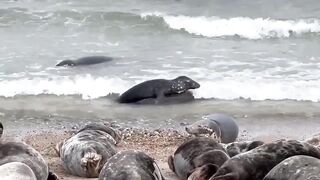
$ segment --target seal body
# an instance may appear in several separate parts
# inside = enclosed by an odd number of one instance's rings
[[[205,164],[212,164],[219,167],[229,158],[221,144],[217,143],[216,141],[211,138],[205,137],[197,137],[189,140],[180,145],[175,152],[173,156],[169,156],[168,160],[168,164],[171,170],[182,180],[186,180],[191,173],[198,167],[200,167]]]
[[[152,98],[156,99],[160,101],[166,96],[172,95],[175,94],[180,94],[190,89],[195,89],[201,87],[198,83],[191,79],[185,76],[180,76],[172,80],[160,79],[151,80],[143,82],[131,88],[125,92],[120,96],[119,101],[121,103],[133,103],[146,99]]]
[[[226,145],[226,150],[229,156],[232,157],[241,153],[249,151],[264,144],[264,142],[262,141],[244,141],[240,142],[235,142],[227,144]]]
[[[111,61],[114,58],[103,56],[89,56],[87,57],[83,57],[76,60],[64,60],[57,64],[56,66],[77,66],[90,65],[102,63]]]
[[[74,175],[84,177],[98,177],[100,171],[106,161],[112,156],[116,153],[115,145],[120,141],[119,136],[112,128],[107,126],[103,124],[94,123],[88,125],[81,129],[73,136],[67,140],[63,142],[57,144],[56,149],[63,163],[64,168],[69,172]]]
[[[168,95],[160,99],[152,98],[144,99],[136,102],[135,104],[144,105],[161,105],[178,104],[187,103],[193,101],[194,99],[194,97],[192,93],[193,92],[187,91],[180,94],[176,94]]]
[[[320,178],[320,159],[315,158],[310,156],[298,155],[299,156],[294,156],[286,159],[273,168],[264,178],[263,180],[319,180]]]
[[[309,143],[301,142],[294,140],[280,140],[275,142],[262,145],[252,150],[235,156],[226,161],[209,180],[219,180],[223,179],[234,180],[259,180],[263,179],[266,174],[274,167],[282,161],[290,157],[297,155],[305,155],[320,158],[320,150],[314,146],[310,145]]]
[[[238,136],[239,130],[239,128],[234,118],[231,117],[223,114],[213,114],[208,116],[202,120],[198,121],[191,125],[187,127],[186,126],[186,131],[190,134],[192,134],[196,136],[207,135],[211,136],[213,133],[217,138],[217,139],[223,143],[230,143],[235,141]]]
[[[48,166],[47,164],[39,152],[34,149],[29,145],[28,145],[23,142],[18,142],[0,140],[0,165],[3,167],[2,165],[6,165],[5,168],[23,167],[25,169],[31,169],[37,180],[51,180],[58,179],[58,177],[53,173],[49,173]],[[0,137],[1,137],[3,130],[3,126],[1,122],[0,124]],[[14,162],[18,163],[22,163],[25,165],[9,164],[7,163],[12,163]],[[30,168],[28,168],[24,167],[26,166]]]
[[[37,180],[37,179],[31,168],[25,164],[20,162],[9,162],[11,163],[7,163],[0,166],[0,174],[1,180]]]
[[[160,170],[153,158],[142,152],[133,150],[123,151],[118,153],[109,159],[107,163],[106,163],[101,171],[99,176],[99,180],[164,180]]]

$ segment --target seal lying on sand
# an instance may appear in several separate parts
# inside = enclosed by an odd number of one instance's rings
[[[263,180],[319,180],[320,178],[320,159],[315,158],[310,156],[298,155],[299,156],[294,156],[286,159],[277,165],[265,176]]]
[[[238,136],[239,128],[234,118],[231,117],[223,114],[213,114],[208,116],[202,120],[198,121],[191,125],[185,128],[188,133],[197,136],[203,135],[207,135],[211,136],[213,133],[221,143],[230,143],[235,141]]]
[[[172,80],[160,79],[151,80],[143,82],[135,86],[123,93],[120,97],[118,101],[121,103],[134,103],[145,99],[152,98],[156,98],[160,103],[164,98],[164,97],[175,94],[180,94],[189,90],[190,89],[196,89],[200,87],[200,85],[196,82],[188,77],[184,76],[180,76]]]
[[[225,147],[227,152],[230,157],[232,157],[241,153],[246,152],[260,146],[264,144],[264,142],[262,141],[244,141],[240,142],[235,142],[227,144],[226,145]]]
[[[79,130],[76,134],[67,140],[64,141],[57,144],[56,150],[63,162],[64,168],[69,172],[74,175],[84,177],[98,177],[100,171],[106,161],[112,156],[116,153],[115,145],[119,142],[121,138],[115,130],[108,126],[103,124],[96,123],[92,123]]]
[[[73,66],[90,65],[97,64],[111,61],[114,58],[103,56],[87,56],[89,57],[84,57],[74,60],[64,60],[57,64],[56,66]]]
[[[37,179],[33,171],[30,167],[23,163],[19,162],[9,162],[11,163],[7,163],[0,166],[0,174],[1,180],[37,180]]]
[[[123,151],[118,153],[109,159],[107,163],[106,163],[101,171],[99,176],[99,180],[164,180],[160,170],[154,159],[150,157],[145,153],[133,150]]]
[[[197,137],[189,140],[180,145],[174,153],[174,156],[169,156],[168,161],[169,168],[182,180],[186,180],[190,174],[194,171],[194,169],[201,166],[205,164],[210,164],[220,167],[225,161],[229,159],[229,157],[226,153],[225,149],[221,145],[211,138],[205,137]]]
[[[55,180],[59,178],[53,173],[49,173],[48,166],[43,158],[39,152],[38,152],[30,146],[22,142],[14,142],[1,140],[0,143],[0,164],[2,168],[2,170],[4,169],[21,168],[21,170],[26,170],[26,173],[28,173],[30,178],[33,178],[32,173],[35,175],[37,180]],[[1,122],[0,124],[0,137],[2,136],[3,128],[3,126]],[[19,166],[19,164],[8,164],[14,162],[21,163]],[[31,174],[30,171],[31,168],[32,172]],[[4,172],[3,171],[1,172],[0,174]],[[2,176],[0,176],[1,178],[2,180]]]
[[[263,179],[266,174],[274,167],[282,161],[290,157],[297,155],[305,155],[320,158],[320,150],[314,146],[310,145],[309,143],[301,142],[294,140],[281,140],[274,142],[265,144],[245,153],[240,154],[233,157],[226,161],[209,180],[221,180],[225,179],[232,180],[258,180]]]

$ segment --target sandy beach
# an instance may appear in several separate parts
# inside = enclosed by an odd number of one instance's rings
[[[139,150],[145,152],[156,160],[158,164],[161,169],[163,174],[167,179],[178,180],[174,173],[170,170],[167,164],[167,159],[169,155],[173,154],[177,147],[191,136],[183,132],[179,132],[175,130],[158,130],[154,131],[139,129],[126,128],[121,132],[123,139],[118,148],[119,151],[131,149]],[[27,133],[23,140],[32,146],[42,154],[48,163],[50,169],[58,175],[61,179],[72,180],[83,180],[88,178],[75,177],[69,174],[63,169],[61,161],[54,150],[54,146],[60,141],[71,136],[75,131],[66,131],[62,133],[55,133],[51,132],[43,133],[35,133],[33,132]],[[246,132],[241,132],[239,136],[238,141],[249,140],[251,139],[244,133]],[[271,141],[277,139],[276,137],[272,137],[268,136],[261,139],[266,142]],[[314,145],[319,145],[319,138],[317,138],[312,141]]]

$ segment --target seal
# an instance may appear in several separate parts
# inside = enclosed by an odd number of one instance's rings
[[[320,160],[316,158],[308,156],[300,155],[296,156],[294,156],[286,159],[277,165],[265,176],[263,180],[282,180],[286,179],[291,180],[319,180],[320,178]]]
[[[19,162],[9,162],[11,163],[7,163],[0,166],[0,174],[1,180],[22,180],[37,180],[37,179],[34,173],[30,167],[23,163]]]
[[[212,166],[216,166],[220,167],[225,161],[229,159],[229,157],[226,152],[222,145],[217,142],[211,138],[205,137],[196,137],[186,141],[178,147],[173,156],[168,156],[168,164],[170,169],[182,180],[186,180],[189,176],[197,167],[201,167],[205,164],[212,164]]]
[[[115,155],[109,159],[102,169],[99,176],[99,180],[156,180],[165,180],[161,173],[160,169],[154,160],[154,159],[149,156],[143,152],[134,150],[127,150],[125,151],[119,152]]]
[[[233,180],[245,180],[250,179],[254,180],[263,179],[266,174],[274,167],[282,161],[290,157],[297,155],[304,155],[311,156],[316,158],[320,158],[320,150],[314,146],[307,143],[294,140],[279,140],[274,142],[265,144],[260,146],[245,153],[239,154],[231,158],[225,162],[209,180],[220,180],[224,179]]]
[[[47,163],[45,161],[39,152],[23,142],[17,142],[1,140],[0,143],[0,164],[2,168],[8,169],[20,167],[24,169],[28,169],[27,172],[31,169],[37,180],[57,180],[58,178],[54,173],[50,172],[49,171]],[[2,136],[3,130],[3,126],[1,122],[0,124],[0,137]],[[12,163],[14,162],[18,163],[22,163],[25,165],[9,164],[7,163]],[[26,168],[25,166],[29,167],[30,168]],[[5,166],[2,165],[7,165]]]
[[[125,92],[119,97],[118,101],[121,103],[134,103],[145,99],[154,98],[158,100],[158,102],[161,102],[166,96],[176,94],[180,94],[189,90],[190,89],[196,89],[200,87],[200,84],[199,84],[193,80],[188,77],[184,76],[180,76],[176,78],[171,80],[161,79],[156,79],[143,82],[137,85],[136,85]]]
[[[90,65],[102,63],[108,62],[113,60],[113,58],[112,57],[100,56],[87,56],[89,57],[84,57],[74,60],[69,60],[71,59],[64,60],[57,64],[56,66],[77,66]]]
[[[62,161],[64,167],[67,171],[73,175],[91,178],[98,177],[100,171],[103,166],[108,159],[116,153],[115,147],[121,139],[115,130],[105,124],[93,123],[85,126],[81,129],[73,136],[68,139],[61,142],[56,145],[56,150]]]
[[[255,140],[256,141],[249,141],[235,142],[227,144],[226,145],[226,150],[229,156],[232,157],[241,153],[243,153],[251,150],[264,144],[264,142],[263,141],[259,141]]]
[[[239,130],[239,128],[237,124],[235,119],[229,116],[222,114],[212,114],[186,127],[185,130],[190,134],[192,134],[196,136],[207,135],[211,136],[215,135],[218,141],[224,143],[230,143],[235,141],[238,136]]]

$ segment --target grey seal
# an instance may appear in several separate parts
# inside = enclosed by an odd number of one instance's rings
[[[125,151],[119,152],[109,159],[107,163],[106,163],[101,171],[99,176],[99,180],[165,180],[161,173],[160,169],[154,159],[149,156],[143,152],[134,150],[127,150]]]
[[[100,123],[92,123],[87,125],[81,129],[74,135],[68,139],[64,141],[57,144],[56,149],[57,152],[63,162],[64,168],[73,175],[90,178],[94,177],[98,177],[101,169],[106,161],[117,152],[115,147],[121,139],[117,131],[110,127],[104,124]]]
[[[122,94],[120,96],[118,100],[121,103],[135,103],[142,100],[152,98],[157,99],[158,102],[161,102],[167,96],[169,96],[175,94],[180,94],[189,90],[190,89],[196,89],[200,87],[200,84],[199,84],[190,78],[185,76],[180,76],[172,80],[160,79],[149,80],[136,85],[128,90]]]
[[[211,136],[214,134],[219,141],[223,143],[230,143],[235,141],[238,136],[239,130],[239,128],[237,124],[235,119],[229,116],[222,114],[213,114],[206,117],[205,116],[203,120],[200,120],[190,125],[185,128],[188,133],[196,136],[207,135]]]
[[[152,98],[144,99],[137,102],[134,104],[143,105],[161,105],[178,104],[187,103],[192,101],[195,99],[192,92],[188,91],[187,91],[180,94],[176,94],[168,95],[164,97],[159,101],[158,99]]]
[[[178,147],[173,156],[168,156],[168,163],[169,167],[180,179],[185,180],[192,174],[195,169],[202,166],[206,164],[210,164],[215,167],[220,167],[225,161],[229,159],[229,157],[226,152],[222,145],[217,142],[211,138],[205,137],[196,137],[186,141]],[[193,178],[197,179],[195,173]]]
[[[225,145],[226,150],[229,156],[232,157],[241,153],[249,151],[264,144],[264,143],[265,142],[256,140],[254,141],[246,141],[236,142],[230,143]]]
[[[315,158],[310,156],[298,155],[299,156],[294,156],[286,159],[277,165],[265,176],[263,180],[319,180],[320,178],[320,159]]]
[[[30,167],[23,163],[19,162],[9,162],[11,163],[7,163],[0,166],[0,174],[1,180],[37,180],[37,179],[33,171]]]
[[[113,58],[112,57],[102,56],[87,56],[89,57],[84,57],[74,60],[69,60],[71,59],[64,60],[58,63],[56,66],[79,66],[90,65],[102,63],[108,62],[113,60]]]
[[[271,143],[267,143],[249,151],[244,153],[239,154],[231,158],[225,162],[209,180],[220,180],[224,179],[233,180],[258,180],[263,179],[266,174],[274,167],[282,161],[290,157],[297,155],[304,155],[311,156],[316,158],[320,158],[320,149],[308,143],[298,141],[294,140],[279,140]]]
[[[29,145],[23,142],[18,142],[1,140],[0,143],[0,164],[1,166],[9,163],[15,162],[19,162],[24,164],[30,168],[33,172],[34,175],[36,176],[37,180],[57,180],[58,178],[54,173],[50,172],[47,164],[41,154]],[[0,124],[0,137],[2,136],[3,130],[3,126],[1,122]]]

